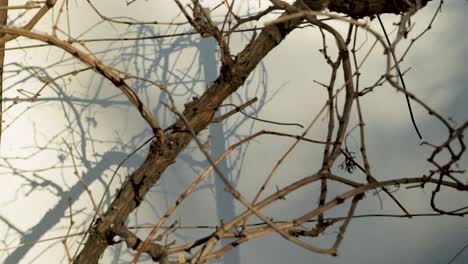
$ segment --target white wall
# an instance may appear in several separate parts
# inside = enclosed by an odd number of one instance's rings
[[[0,260],[6,263],[47,263],[66,262],[65,252],[59,239],[17,249],[1,250],[20,244],[64,235],[69,225],[67,196],[71,196],[74,224],[72,234],[86,230],[93,212],[89,197],[73,174],[72,161],[64,141],[74,146],[78,172],[89,185],[93,196],[98,200],[118,163],[129,153],[150,136],[150,131],[137,112],[117,89],[93,72],[85,72],[58,81],[44,90],[36,102],[21,102],[5,112],[0,153]],[[352,221],[338,258],[313,254],[305,251],[275,235],[253,240],[227,256],[226,263],[237,258],[244,263],[445,263],[467,243],[468,231],[466,219],[444,216],[407,219],[365,218]],[[257,103],[258,117],[271,120],[307,124],[321,108],[326,96],[325,90],[312,81],[328,82],[330,70],[317,50],[321,48],[321,35],[314,27],[295,31],[277,48],[269,54],[244,86],[230,100],[236,103],[244,102],[256,95],[262,96],[263,101]],[[445,4],[432,29],[417,43],[401,66],[404,70],[412,67],[405,77],[408,88],[446,116],[451,117],[460,124],[466,120],[468,91],[466,63],[468,59],[467,1],[450,1]],[[180,108],[186,99],[203,92],[208,78],[200,68],[198,38],[194,35],[142,41],[93,42],[86,45],[96,56],[112,66],[136,75],[165,83],[176,97]],[[430,168],[426,160],[431,149],[420,146],[411,124],[403,95],[385,84],[363,100],[368,138],[367,144],[374,174],[380,179],[420,176]],[[83,64],[56,48],[44,47],[21,51],[7,51],[5,74],[4,108],[10,105],[13,97],[25,98],[17,90],[37,91],[43,83],[29,76],[33,70],[20,68],[35,66],[49,66],[43,76],[55,77],[72,70],[83,68]],[[129,218],[131,223],[154,224],[188,184],[207,166],[193,143],[165,174],[136,213]],[[242,152],[234,154],[227,164],[231,169],[231,179],[250,200],[277,160],[293,141],[264,137],[251,144]],[[69,1],[71,36],[87,39],[96,38],[150,36],[183,32],[187,25],[177,29],[160,26],[124,26],[102,22],[84,1]],[[172,1],[137,1],[127,7],[124,0],[92,1],[105,15],[123,19],[127,17],[149,21],[184,21]],[[181,205],[170,222],[179,218],[182,225],[215,225],[219,223],[217,207],[224,206],[215,200],[216,184],[213,174],[191,198]],[[303,143],[290,157],[279,171],[267,192],[275,192],[275,185],[281,187],[316,171],[321,164],[322,147]],[[320,186],[313,185],[264,212],[279,220],[285,216],[295,215],[316,204]],[[232,118],[223,128],[227,147],[240,139],[229,133],[231,128],[243,121],[235,132],[239,136],[266,129],[299,134],[302,130],[295,127],[281,127],[245,119],[240,116]],[[175,118],[158,103],[164,99],[156,88],[138,81],[129,81],[132,86],[166,127]],[[396,193],[412,213],[431,213],[429,201],[431,188],[424,191],[401,191]],[[445,131],[418,106],[414,105],[416,119],[425,139],[440,143],[445,137]],[[384,71],[382,48],[377,48],[363,71],[362,87],[372,84]],[[358,208],[358,213],[400,213],[382,193],[383,207],[381,211],[378,198],[370,192]],[[414,34],[423,31],[439,3],[432,1],[414,20]],[[128,262],[132,257],[123,245],[107,251],[102,263]],[[119,182],[141,162],[145,154],[143,149],[122,167],[111,190],[114,194]],[[182,229],[170,238],[181,244],[213,230],[189,231]],[[454,207],[466,206],[466,196],[445,193],[442,202]],[[337,231],[336,227],[311,243],[329,246]],[[312,138],[322,138],[327,123],[325,118],[308,134]],[[232,50],[240,50],[249,38],[248,34],[239,34],[233,39]],[[35,30],[50,33],[51,18],[50,14]],[[19,39],[9,43],[8,47],[38,43]],[[243,9],[258,8],[258,1],[244,1]],[[358,152],[358,136],[356,132],[350,139],[350,144]],[[70,237],[71,252],[78,246],[79,237]],[[398,21],[396,16],[383,16],[386,24]],[[25,16],[14,21],[11,25],[20,25],[29,18]],[[464,252],[457,263],[468,262],[468,252]],[[62,17],[61,28],[67,29],[66,18]],[[237,213],[244,210],[239,204],[234,203]],[[374,19],[371,26],[380,32],[378,24]],[[330,197],[344,190],[338,186]],[[459,163],[462,169],[466,168],[466,158]],[[334,41],[328,38],[328,43],[332,52]],[[338,209],[332,213],[341,216],[344,211]],[[61,0],[52,13],[56,17]],[[143,237],[146,230],[139,230],[138,234]],[[346,31],[346,25],[339,23],[339,27]],[[409,45],[409,39],[403,41],[402,46]]]

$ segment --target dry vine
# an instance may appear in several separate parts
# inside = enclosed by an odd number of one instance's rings
[[[391,188],[405,186],[412,190],[433,186],[429,203],[436,215],[465,216],[468,212],[468,207],[445,209],[437,201],[442,189],[454,192],[468,192],[468,186],[459,165],[466,148],[463,136],[468,126],[468,120],[458,125],[442,115],[397,80],[403,80],[405,73],[400,64],[413,46],[431,27],[442,5],[442,1],[426,29],[415,37],[399,58],[396,47],[411,33],[411,17],[424,9],[430,0],[359,0],[355,1],[333,0],[298,0],[291,4],[278,0],[270,0],[270,6],[249,15],[238,14],[239,5],[234,1],[225,0],[212,7],[197,0],[193,0],[188,4],[178,0],[173,0],[182,15],[173,22],[150,21],[124,18],[113,18],[99,8],[98,1],[87,0],[86,4],[103,22],[115,26],[137,27],[142,26],[165,27],[166,33],[155,36],[127,36],[115,38],[88,39],[74,36],[69,16],[71,3],[66,0],[29,1],[21,5],[14,5],[2,0],[0,12],[0,96],[3,101],[4,53],[18,49],[25,50],[50,46],[68,54],[64,62],[72,62],[76,59],[85,65],[54,77],[43,69],[28,68],[32,76],[43,83],[36,92],[19,89],[20,96],[10,101],[8,106],[0,109],[0,136],[15,120],[5,119],[4,114],[20,104],[40,102],[46,89],[58,86],[60,80],[92,71],[111,83],[131,104],[151,131],[151,135],[128,156],[124,156],[108,180],[98,175],[105,183],[104,194],[97,204],[88,182],[79,172],[80,162],[86,163],[85,151],[76,146],[81,143],[73,137],[62,142],[67,147],[63,159],[71,157],[69,167],[77,177],[79,184],[91,201],[94,217],[80,226],[90,225],[84,232],[72,232],[77,225],[72,197],[66,196],[69,221],[65,236],[54,238],[62,240],[68,263],[97,263],[109,247],[124,241],[134,254],[132,263],[137,263],[143,254],[160,263],[204,263],[221,257],[238,246],[257,238],[276,233],[286,240],[314,253],[337,256],[351,222],[360,217],[356,212],[360,202],[366,198],[366,193],[383,191],[382,197],[389,197],[402,213],[399,217],[411,217],[419,215],[406,208],[405,204]],[[323,60],[330,66],[329,82],[324,84],[316,82],[319,87],[326,90],[327,98],[305,129],[301,124],[267,119],[249,112],[260,102],[265,102],[260,93],[237,104],[226,102],[241,90],[246,81],[269,53],[284,41],[291,32],[312,25],[321,35]],[[436,118],[446,129],[444,141],[437,143],[423,141],[421,146],[433,148],[427,158],[432,168],[422,175],[394,177],[390,180],[379,180],[379,172],[373,169],[367,144],[366,111],[362,99],[384,84],[390,84],[394,89],[403,93],[412,103]],[[176,101],[177,94],[162,80],[154,79],[147,74],[138,75],[105,63],[100,55],[92,51],[92,44],[107,41],[136,41],[194,36],[214,39],[219,50],[219,74],[200,96],[189,90],[192,99],[186,102],[180,111]],[[175,230],[184,230],[175,223],[168,227],[163,226],[206,179],[212,171],[223,182],[226,192],[239,201],[245,211],[221,224],[210,234],[184,244],[162,242]],[[192,140],[196,143],[206,162],[202,172],[180,195],[160,218],[154,220],[154,225],[146,226],[150,231],[146,237],[139,237],[133,227],[128,225],[129,218],[144,201],[149,191],[160,181],[169,166],[177,162]],[[238,151],[248,147],[251,142],[264,137],[289,138],[295,141],[278,160],[250,200],[220,168],[220,164]],[[210,137],[205,143],[198,135],[213,124],[226,122],[240,116],[245,119],[277,126],[293,126],[302,128],[302,134],[263,130],[241,137],[215,158],[210,153]],[[281,166],[301,143],[323,147],[321,166],[311,174],[262,197],[270,188]],[[275,221],[265,214],[263,209],[279,202],[298,190],[314,183],[321,184],[317,207],[304,209],[302,215]],[[370,87],[362,87],[361,78],[367,60],[375,49],[384,49],[385,70]],[[383,14],[392,14],[400,18],[395,40],[391,43],[367,20]],[[168,125],[132,85],[136,81],[157,89],[161,95],[157,108],[177,120]],[[150,146],[141,165],[126,172],[121,171],[124,163],[149,141]],[[334,227],[338,231],[332,246],[316,245],[303,237],[318,237]],[[35,12],[26,24],[6,23],[6,16],[13,10]],[[251,33],[248,44],[237,53],[233,52],[233,36],[240,32]],[[50,33],[41,33],[32,29],[55,9]],[[311,138],[310,132],[324,115],[328,123],[322,137]],[[350,151],[346,139],[353,133],[358,133],[359,154]],[[325,215],[336,207],[348,206],[346,215],[340,218],[330,218]],[[348,190],[335,197],[330,197],[331,182],[345,185]],[[375,41],[367,51],[362,51],[359,45],[363,34]],[[365,176],[365,181],[347,178],[339,167],[350,174],[356,170]],[[39,45],[21,45],[23,39],[43,42]],[[115,193],[111,187],[123,174],[123,180]],[[24,242],[5,251],[42,241],[37,240]],[[337,22],[347,26],[346,34],[335,27]],[[69,241],[78,236],[83,242],[72,245]],[[4,47],[14,40],[20,43],[18,47]],[[193,30],[181,33],[175,30],[185,26]],[[264,23],[262,27],[252,28],[251,23]],[[126,2],[129,7],[136,5],[134,0]],[[260,223],[252,224],[252,219],[260,219]],[[230,109],[220,116],[220,109]],[[9,157],[2,157],[7,165]],[[315,223],[305,228],[305,223]]]

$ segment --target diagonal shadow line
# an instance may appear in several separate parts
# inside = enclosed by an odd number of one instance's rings
[[[80,196],[84,191],[82,183],[76,183],[69,191],[62,194],[60,199],[57,204],[44,215],[39,222],[22,236],[19,243],[25,243],[39,240],[42,236],[53,228],[64,216],[69,207],[68,201],[68,197],[72,197],[72,201],[76,201],[76,198]],[[101,175],[113,165],[116,165],[128,155],[120,152],[109,151],[104,154],[100,162],[99,162],[86,173],[83,174],[82,178],[87,187],[95,181],[100,179],[96,175]],[[21,263],[22,260],[31,248],[30,244],[17,248],[5,259],[4,264],[14,264]],[[131,167],[137,166],[143,159],[140,155],[137,159],[133,158],[126,162],[126,166]]]
[[[216,42],[212,37],[207,39],[201,39],[198,47],[200,52],[199,57],[200,68],[203,69],[205,82],[208,83],[216,80],[218,74],[217,69],[217,62],[215,58]],[[215,193],[216,209],[219,219],[232,219],[236,214],[234,200],[232,196],[224,191],[224,184],[219,177],[214,177],[215,185]],[[211,155],[215,157],[219,156],[226,150],[225,141],[226,141],[225,134],[222,123],[217,123],[210,125],[209,130],[212,137],[212,146]],[[227,255],[223,257],[223,263],[228,264],[240,264],[240,253],[239,248],[235,249]],[[232,178],[231,174],[228,168],[228,163],[226,159],[224,159],[218,164],[218,168],[229,177]],[[225,245],[226,241],[222,244]]]

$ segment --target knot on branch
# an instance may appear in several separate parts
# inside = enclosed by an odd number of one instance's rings
[[[126,242],[128,248],[135,250],[140,250],[146,253],[151,256],[154,261],[158,261],[161,263],[168,263],[167,260],[168,255],[165,247],[161,245],[151,242],[146,244],[138,237],[126,227],[123,225],[116,225],[111,227],[113,234],[120,236],[122,240]]]
[[[231,64],[227,65],[222,65],[220,71],[220,78],[216,81],[227,83],[234,89],[242,85],[245,81],[247,77],[250,72],[248,69],[250,69],[250,65],[251,61],[249,60],[244,60],[239,57],[236,60],[235,67]]]
[[[55,5],[56,1],[57,0],[47,0],[46,3],[47,7],[51,8]]]

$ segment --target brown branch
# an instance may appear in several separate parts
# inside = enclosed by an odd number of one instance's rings
[[[80,60],[91,67],[95,68],[95,71],[101,74],[123,92],[123,93],[138,110],[143,118],[149,125],[152,129],[154,134],[161,140],[162,140],[164,136],[159,124],[151,112],[141,101],[136,93],[125,83],[124,79],[120,74],[91,56],[76,48],[70,44],[53,36],[32,32],[24,29],[2,26],[4,27],[0,27],[0,32],[6,33],[15,36],[21,36],[26,37],[48,43],[62,49]]]
[[[176,129],[165,135],[149,111],[141,102],[137,96],[125,83],[125,79],[117,72],[102,64],[91,56],[81,51],[70,44],[53,37],[31,32],[27,30],[1,27],[0,30],[11,35],[20,35],[44,41],[65,50],[94,68],[120,89],[138,109],[144,118],[159,136],[159,140],[153,142],[143,164],[126,179],[111,205],[96,221],[83,248],[74,263],[97,263],[106,248],[115,243],[114,237],[118,235],[124,238],[132,248],[137,248],[140,241],[135,235],[126,229],[125,224],[131,212],[140,205],[148,191],[159,179],[168,166],[174,163],[179,154],[199,132],[207,127],[213,120],[213,116],[224,100],[241,87],[245,80],[263,58],[285,38],[301,21],[303,17],[289,19],[264,28],[261,34],[252,41],[235,59],[231,59],[223,38],[221,31],[213,31],[224,54],[219,77],[199,99],[186,105],[184,112],[179,114]],[[354,89],[349,89],[353,85],[351,80],[352,76],[350,69],[344,69],[347,97],[345,104],[350,106],[344,108],[340,126],[335,141],[328,144],[333,144],[333,150],[330,154],[333,160],[339,153],[349,117],[345,116],[352,103]],[[262,215],[258,213],[259,208],[242,201],[250,214],[256,214],[263,219]],[[279,230],[276,224],[270,223],[268,219],[263,220],[269,224],[271,229],[281,233],[286,231]],[[159,261],[165,261],[165,253],[159,248]],[[208,15],[201,8],[201,19],[209,19]],[[230,192],[240,200],[241,196],[231,187]],[[321,250],[326,253],[333,253],[333,250]],[[318,179],[322,179],[325,175],[321,175]],[[281,195],[274,198],[280,200]],[[216,243],[211,240],[206,243]],[[197,25],[201,25],[198,20]]]
[[[279,223],[276,225],[283,229],[287,230],[291,228],[302,224],[317,216],[323,212],[327,211],[341,204],[348,199],[364,194],[369,191],[381,188],[387,186],[400,185],[416,183],[429,182],[435,184],[439,184],[438,180],[431,179],[427,177],[420,177],[416,178],[402,178],[376,183],[364,185],[355,188],[338,196],[321,207],[317,208],[302,216],[294,219],[286,223]],[[275,231],[268,227],[261,227],[243,233],[242,237],[230,244],[239,245],[252,239],[270,234]],[[222,237],[225,232],[233,227],[252,213],[247,211],[228,222],[214,234],[211,236]],[[264,200],[258,203],[256,207],[261,208],[267,204],[270,200],[275,199],[288,189],[293,187],[299,188],[305,186],[303,181],[300,186],[296,183],[289,186],[272,195]],[[447,187],[468,192],[468,185],[461,187],[456,184],[446,181],[442,181],[440,184]],[[302,180],[302,181],[306,180],[309,183],[320,179],[321,175],[317,175],[320,177],[315,176],[311,176]],[[218,252],[213,252],[205,258],[209,260],[217,258],[221,256]],[[167,251],[171,254],[176,250],[170,249]]]
[[[167,211],[160,220],[157,225],[155,225],[150,233],[143,243],[141,248],[145,248],[145,244],[149,242],[157,233],[164,223],[181,203],[187,198],[194,189],[197,186],[211,173],[215,165],[219,164],[223,160],[227,157],[227,155],[242,145],[262,135],[271,135],[289,137],[299,139],[299,135],[298,136],[275,132],[267,131],[262,130],[242,140],[235,144],[230,147],[225,151],[215,160],[213,165],[208,168],[188,187],[186,189],[179,197],[174,203]],[[307,141],[313,143],[322,143],[324,142],[319,142],[305,138],[300,138],[302,140]],[[351,186],[356,186],[355,184]],[[137,250],[141,249],[139,247]]]
[[[254,103],[257,102],[258,98],[256,97],[244,103],[240,106],[235,106],[235,109],[232,110],[226,113],[221,116],[212,119],[212,123],[218,123],[223,121],[229,117],[239,112],[243,113],[242,110],[243,110]]]
[[[141,244],[143,241],[127,228],[122,225],[118,225],[120,226],[115,226],[111,227],[112,232],[116,235],[121,237],[126,243],[128,248],[136,250]],[[168,264],[169,262],[167,258],[167,252],[165,247],[158,244],[152,242],[148,242],[141,250],[151,256],[153,260],[157,261],[161,264]],[[117,243],[119,242],[109,241],[109,243]]]
[[[333,84],[336,76],[336,72],[341,62],[344,78],[346,90],[345,101],[341,116],[332,151],[330,154],[328,148],[330,144],[326,145],[324,152],[323,163],[321,170],[328,172],[340,153],[342,143],[346,133],[351,113],[351,108],[355,98],[354,93],[354,89],[352,69],[346,42],[338,31],[324,22],[318,20],[315,15],[308,14],[304,16],[308,22],[330,33],[335,38],[338,50],[339,50],[339,55],[336,63],[332,64],[332,78],[330,83]],[[333,111],[333,101],[330,100],[333,96],[333,90],[329,91],[329,99],[330,104],[329,110],[330,114],[329,126],[327,142],[331,142],[331,138],[333,133],[334,124]],[[292,14],[298,14],[301,10],[278,0],[271,0],[275,5],[280,6]],[[327,191],[327,181],[324,177],[321,181],[321,190],[319,200],[319,206],[321,206],[325,203]],[[323,220],[323,214],[319,214],[319,220]],[[329,89],[333,89],[331,85]]]
[[[303,3],[312,10],[319,11],[327,9],[333,12],[343,13],[349,16],[357,18],[376,15],[385,13],[400,14],[409,11],[412,7],[423,8],[430,0],[423,0],[419,1],[409,0],[356,0],[352,1],[351,5],[349,1],[339,0],[303,0]],[[415,6],[418,1],[422,5],[420,6]]]
[[[364,194],[359,194],[355,196],[354,196],[352,200],[350,208],[348,212],[348,215],[339,229],[338,232],[336,240],[333,246],[332,247],[337,253],[338,251],[339,246],[344,239],[344,235],[349,224],[354,215],[358,202],[364,197]]]
[[[72,205],[72,201],[71,197],[68,197],[69,212],[70,222],[65,237],[62,241],[62,242],[64,246],[68,262],[70,264],[72,263],[72,256],[69,249],[68,244],[68,238],[69,238],[72,227],[74,225],[73,216]]]
[[[341,52],[335,62],[331,61],[330,57],[327,54],[326,38],[322,27],[319,27],[322,36],[323,48],[323,53],[324,57],[327,62],[331,67],[331,71],[329,84],[330,85],[326,86],[328,94],[328,100],[329,104],[328,109],[328,126],[326,144],[323,153],[322,168],[328,172],[332,165],[331,161],[328,157],[330,156],[330,149],[332,145],[332,138],[334,131],[335,124],[334,105],[334,87],[336,79],[338,69],[341,63],[342,59]],[[319,200],[319,206],[324,205],[326,199],[327,191],[327,180],[325,177],[321,179],[321,188]],[[325,225],[324,216],[322,213],[319,217],[319,221],[316,227]]]
[[[26,9],[24,10],[32,9],[36,9],[42,7],[37,3],[32,2],[34,1],[29,1],[22,5],[10,5],[9,7],[8,3],[4,4],[5,3],[0,3],[0,10],[21,10]]]
[[[5,47],[5,43],[0,43],[0,144],[1,146],[1,142],[3,125],[4,120],[3,119],[3,77],[4,67]],[[8,9],[3,9],[1,10],[0,11],[0,27],[6,25],[7,23],[7,19]],[[7,6],[8,6],[8,0],[0,0],[0,4],[2,7]],[[3,38],[5,34],[0,32],[0,38]]]
[[[139,206],[145,195],[158,180],[167,167],[175,162],[176,157],[188,144],[192,140],[191,135],[181,130],[174,130],[168,136],[164,143],[154,142],[151,146],[146,159],[140,167],[124,182],[115,199],[105,213],[103,219],[99,219],[93,228],[85,245],[76,259],[74,263],[96,263],[109,244],[107,238],[116,235],[110,230],[110,226],[125,222],[131,212]],[[264,28],[257,38],[240,53],[236,57],[231,65],[222,65],[219,77],[195,103],[187,105],[183,113],[196,134],[210,124],[215,111],[227,97],[237,90],[262,59],[288,35],[301,20],[295,20]],[[183,121],[177,121],[178,127],[184,128]],[[204,111],[204,109],[213,109]]]
[[[365,125],[363,115],[359,98],[359,86],[360,74],[357,74],[356,81],[356,105],[358,116],[359,121],[360,143],[361,145],[360,150],[364,164],[364,168],[363,172],[366,174],[367,182],[372,183],[378,182],[377,180],[371,173],[370,163],[368,158],[365,140],[365,131],[364,127]],[[383,187],[382,189],[402,210],[410,219],[411,215],[406,209],[394,196],[387,188]],[[352,51],[354,64],[356,71],[360,71],[357,64],[356,51],[355,53],[356,47],[357,34],[358,26],[355,29],[354,41],[353,46],[353,53]],[[396,64],[396,58],[395,61]]]
[[[56,2],[56,0],[46,0],[45,4],[40,8],[37,12],[26,25],[23,26],[22,29],[28,31],[32,29],[43,17],[49,10],[53,8]],[[2,44],[10,41],[16,38],[18,36],[14,35],[7,35],[9,34],[2,36],[0,39],[0,44]]]
[[[270,219],[265,216],[257,209],[246,200],[236,188],[232,185],[228,179],[224,174],[216,165],[207,151],[202,145],[203,145],[198,138],[196,133],[190,125],[188,120],[180,113],[174,108],[169,109],[176,114],[183,122],[188,129],[192,137],[199,147],[201,151],[204,155],[208,161],[213,167],[217,174],[221,179],[226,186],[226,190],[236,199],[250,211],[266,223],[273,229],[278,233],[285,239],[303,248],[313,252],[327,254],[335,254],[329,250],[325,250],[309,244],[294,237],[282,230],[273,223]],[[204,246],[199,253],[195,255],[195,263],[201,262],[202,264],[205,260],[205,257],[213,248],[217,242],[217,239],[210,239]],[[137,255],[132,262],[132,264],[137,262]]]

